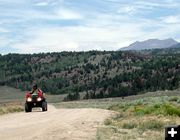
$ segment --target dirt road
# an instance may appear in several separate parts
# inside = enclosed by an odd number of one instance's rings
[[[57,109],[51,105],[49,105],[49,110],[46,112],[41,112],[37,110],[30,113],[23,113],[25,112],[11,114],[0,116],[0,140],[62,140],[89,140],[96,139],[96,130],[97,126],[103,122],[106,118],[111,116],[113,113],[107,110],[97,109]]]

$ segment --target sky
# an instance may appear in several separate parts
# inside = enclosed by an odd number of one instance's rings
[[[116,50],[122,47],[124,47],[136,41],[142,41],[148,39],[156,38],[161,39],[172,38],[180,42],[180,0],[0,0],[0,54],[15,53],[31,53],[50,52],[73,51],[104,50]]]

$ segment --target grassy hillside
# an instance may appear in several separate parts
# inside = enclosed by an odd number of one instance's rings
[[[25,94],[26,93],[21,91],[21,90],[5,86],[0,86],[0,105],[1,103],[14,102],[23,102],[24,100]]]
[[[69,95],[63,99],[67,101],[70,100],[102,98],[115,97],[121,97],[155,91],[160,90],[173,90],[179,88],[180,84],[180,64],[179,66],[180,58],[180,52],[172,50],[150,50],[139,52],[121,52],[105,51],[101,52],[97,51],[83,52],[70,52],[38,54],[27,55],[19,54],[11,54],[0,56],[0,64],[1,68],[0,73],[0,85],[6,85],[24,90],[30,90],[33,83],[37,83],[43,90],[45,92],[52,94],[67,94]]]
[[[168,98],[178,97],[180,92],[180,89],[176,90],[170,91],[164,91],[148,92],[144,94],[129,96],[123,98],[121,97],[111,98],[95,99],[83,100],[79,101],[63,102],[56,102],[56,98],[57,94],[53,100],[55,102],[51,102],[58,108],[98,108],[109,109],[110,106],[120,103],[125,102],[130,102],[141,99],[143,100],[144,99],[158,97],[156,98],[170,97]],[[51,96],[54,97],[54,96],[55,95]]]

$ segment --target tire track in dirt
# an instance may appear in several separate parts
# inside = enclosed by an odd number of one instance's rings
[[[53,106],[49,104],[48,110],[47,112],[43,112],[36,110],[30,113],[23,113],[25,112],[9,114],[1,116],[0,117],[0,139],[3,140],[62,140],[60,139],[67,140],[91,140],[96,138],[96,134],[97,126],[102,123],[105,119],[113,115],[114,113],[110,111],[101,109],[85,109],[87,108],[81,109],[57,109]]]

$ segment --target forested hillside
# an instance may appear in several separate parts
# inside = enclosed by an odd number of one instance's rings
[[[44,92],[48,92],[51,94],[69,94],[65,100],[75,100],[80,98],[79,93],[83,93],[83,99],[96,98],[120,97],[142,93],[149,91],[164,90],[172,90],[179,87],[180,75],[180,56],[179,49],[157,49],[149,51],[148,50],[135,52],[107,51],[72,52],[50,53],[45,53],[28,55],[22,54],[11,54],[0,56],[0,85],[6,85],[24,90],[30,90],[33,83],[37,83],[41,87]]]

